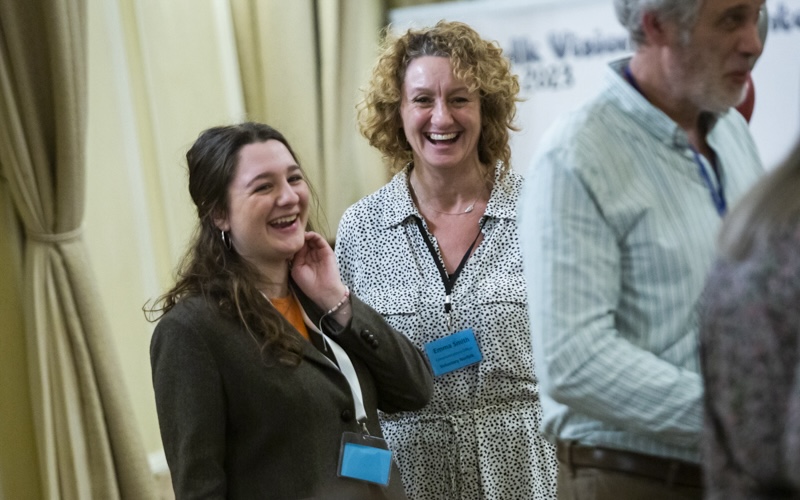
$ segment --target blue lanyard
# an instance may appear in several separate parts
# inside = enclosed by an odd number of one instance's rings
[[[715,188],[707,170],[703,164],[699,154],[694,148],[690,146],[694,156],[694,159],[698,166],[699,172],[705,183],[710,193],[712,200],[719,215],[722,217],[727,213],[727,205],[721,180],[718,176],[718,187]]]
[[[691,145],[690,147],[693,153],[695,162],[698,166],[700,175],[703,179],[710,194],[718,214],[722,217],[727,213],[727,205],[721,180],[718,176],[718,188],[715,189],[714,185],[706,169],[701,160],[698,152]],[[629,83],[643,96],[644,96],[628,65],[624,67],[624,74]]]

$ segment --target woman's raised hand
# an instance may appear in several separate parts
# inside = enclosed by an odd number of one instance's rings
[[[321,308],[327,311],[334,307],[345,297],[347,289],[341,280],[335,255],[332,249],[322,236],[314,232],[306,232],[305,237],[305,244],[295,255],[292,262],[291,275],[294,281],[307,296]]]

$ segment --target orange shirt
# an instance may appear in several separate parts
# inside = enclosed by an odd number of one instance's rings
[[[309,339],[308,331],[304,322],[300,306],[294,295],[290,295],[282,298],[271,298],[270,301],[277,311],[281,313],[304,338]]]

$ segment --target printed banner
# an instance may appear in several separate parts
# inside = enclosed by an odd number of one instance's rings
[[[611,60],[623,57],[631,51],[625,31],[616,20],[611,0],[483,0],[436,4],[392,10],[390,18],[394,30],[431,25],[442,19],[467,22],[486,38],[497,41],[511,61],[520,81],[524,101],[518,105],[517,122],[523,129],[512,136],[512,164],[517,171],[525,172],[541,136],[558,115],[579,105],[602,88],[606,64]],[[782,160],[800,136],[800,0],[766,0],[770,17],[770,27],[763,55],[754,68],[755,106],[750,125],[765,164],[769,169]]]

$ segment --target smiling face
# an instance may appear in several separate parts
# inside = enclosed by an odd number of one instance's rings
[[[466,83],[454,77],[449,59],[445,57],[425,56],[412,60],[407,67],[402,87],[400,111],[405,136],[413,151],[415,168],[440,168],[461,169],[479,164],[478,143],[481,131],[481,113],[480,98],[477,92],[469,92]]]
[[[276,269],[281,269],[304,244],[305,230],[308,217],[309,189],[301,169],[285,145],[277,140],[248,144],[241,148],[234,176],[228,188],[228,217],[214,221],[219,229],[229,231],[233,247],[240,256],[259,269],[266,277],[273,276]]]
[[[674,42],[667,56],[670,69],[667,73],[671,86],[698,109],[718,113],[737,105],[745,98],[750,69],[763,48],[758,33],[758,15],[764,0],[705,0],[698,13],[697,19],[688,36],[675,30]]]

